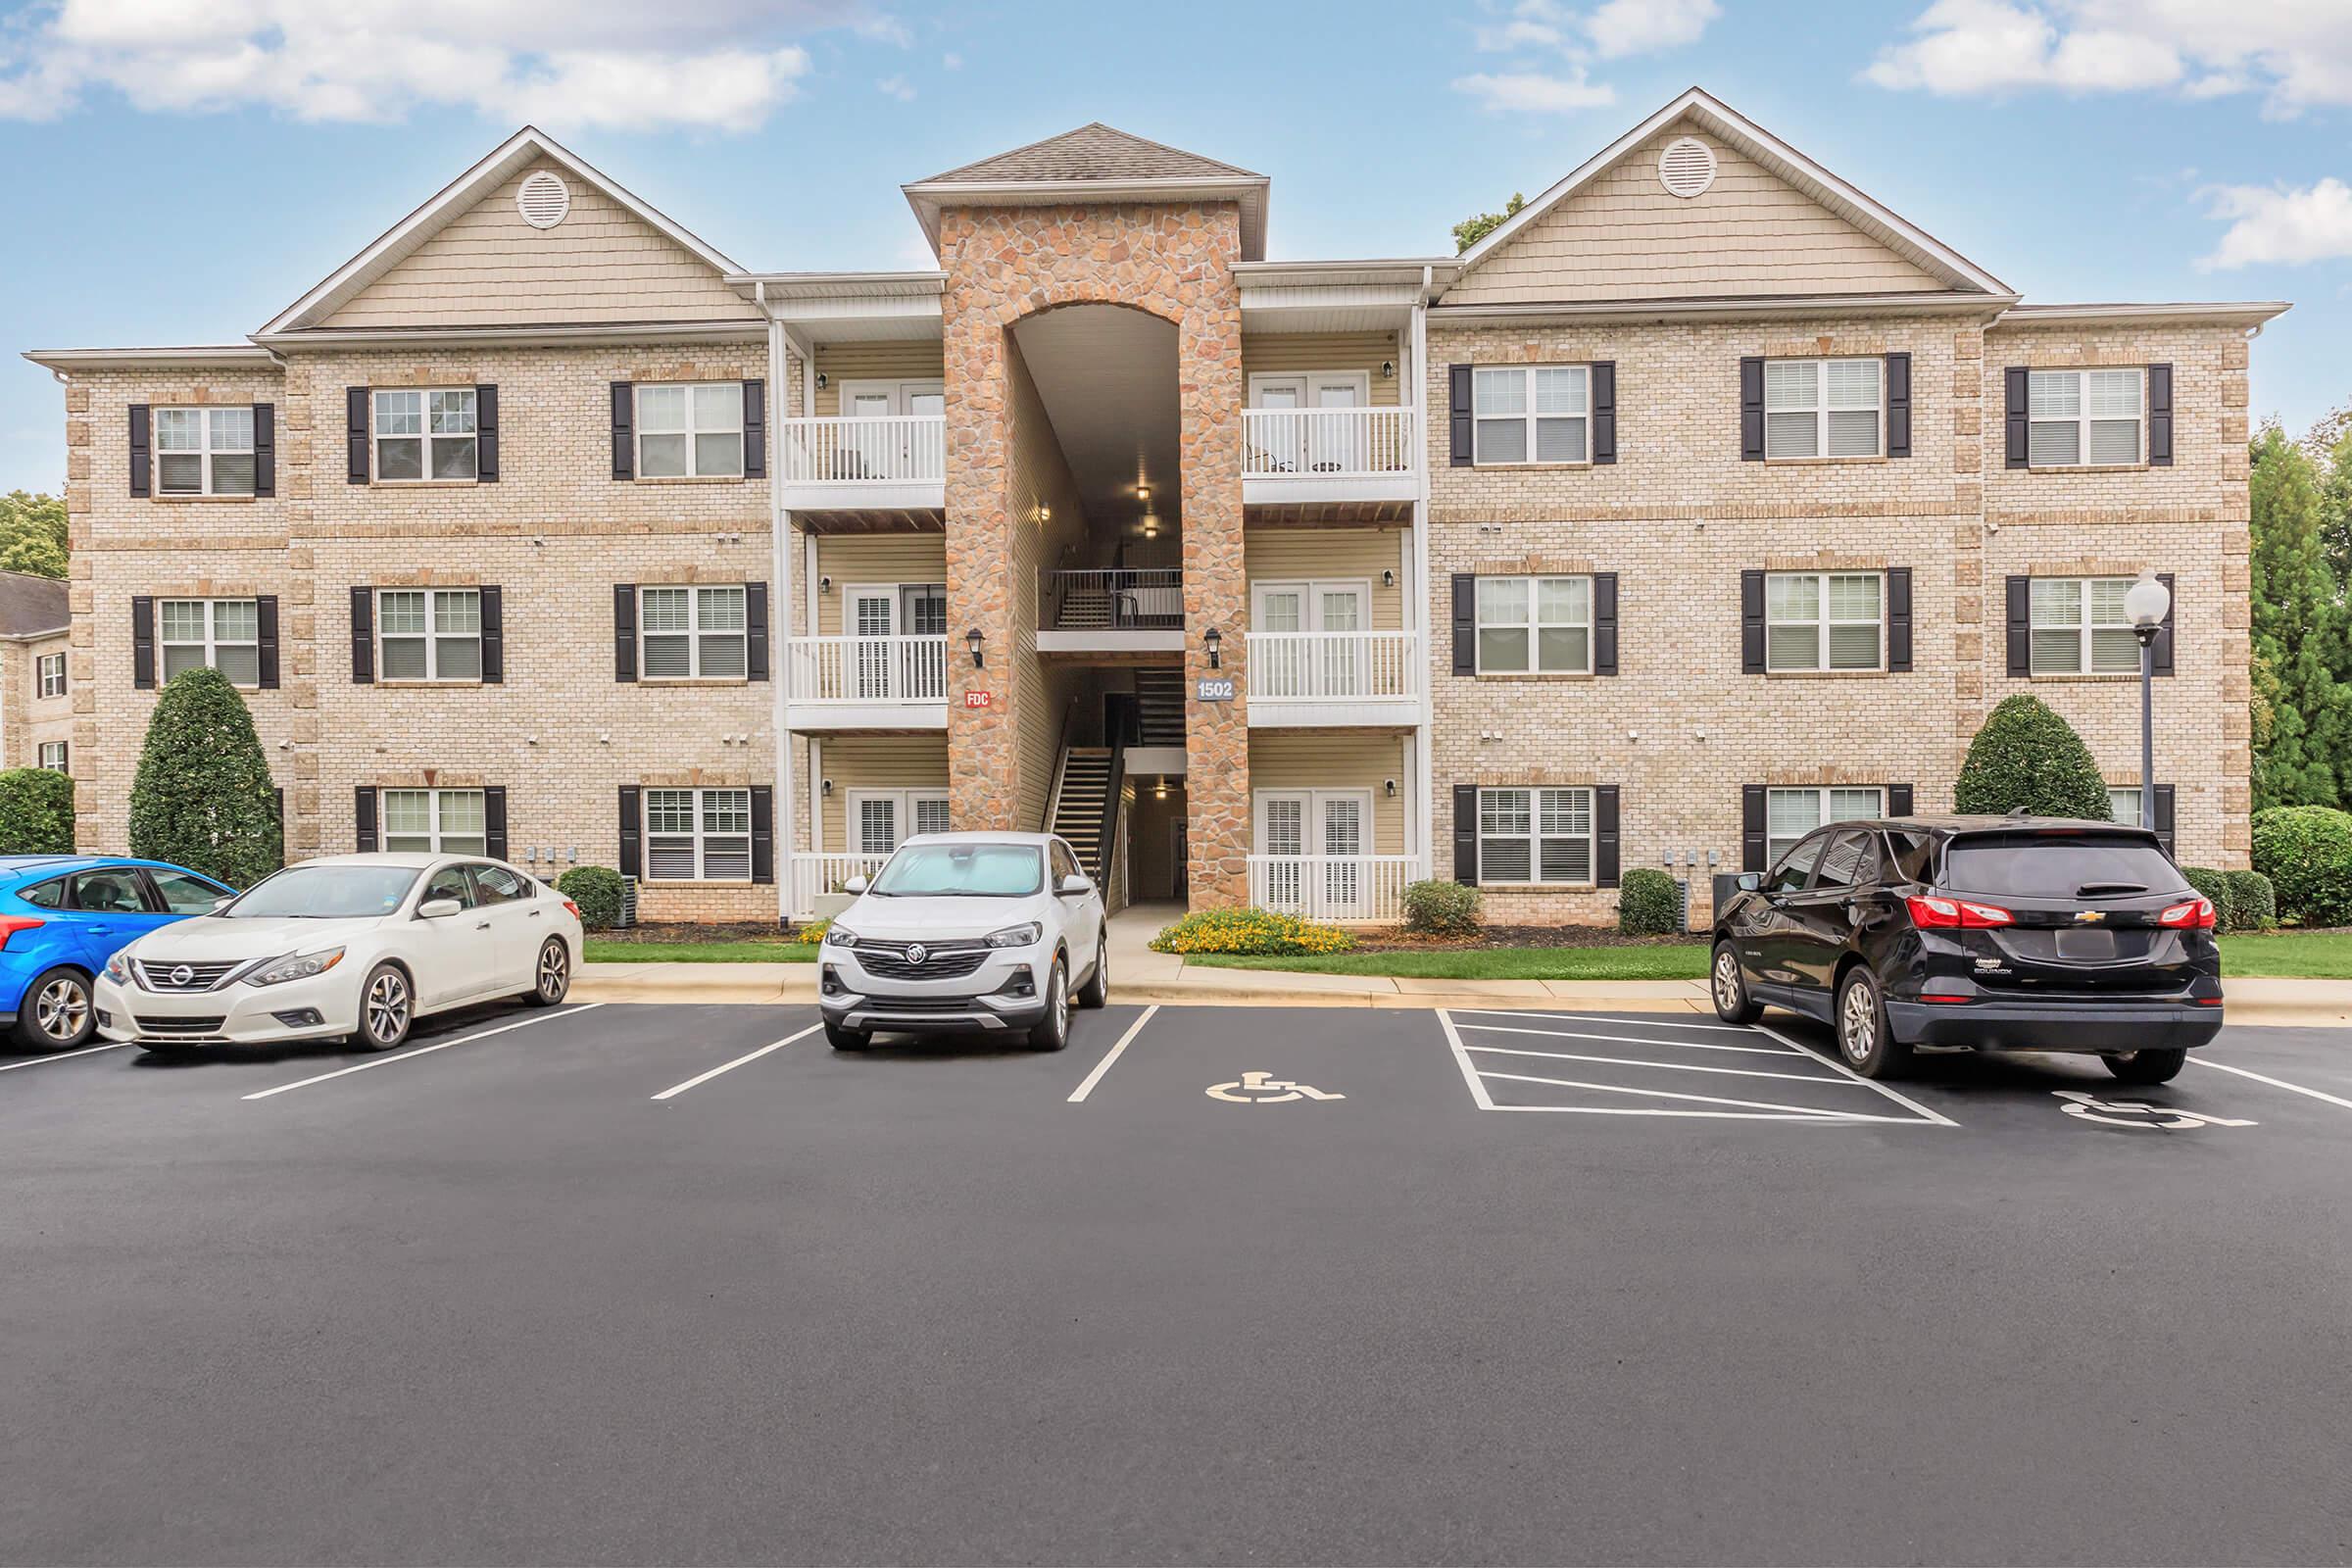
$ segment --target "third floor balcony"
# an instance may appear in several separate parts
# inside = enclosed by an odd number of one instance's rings
[[[781,420],[779,476],[785,506],[797,512],[864,511],[932,511],[944,507],[946,463],[945,416],[940,412],[898,415],[802,417]]]
[[[1318,505],[1356,502],[1411,503],[1419,494],[1421,464],[1420,410],[1412,406],[1325,408],[1251,408],[1244,411],[1244,499],[1247,506]]]

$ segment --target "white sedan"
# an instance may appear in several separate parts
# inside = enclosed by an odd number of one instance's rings
[[[380,1052],[401,1045],[418,1016],[509,995],[545,1006],[563,1001],[583,941],[578,909],[570,901],[513,865],[479,857],[418,854],[365,854],[310,859],[278,871],[209,913],[156,929],[117,952],[96,983],[93,1000],[99,1035],[161,1053],[200,1045],[266,1043],[346,1037],[358,1049]]]

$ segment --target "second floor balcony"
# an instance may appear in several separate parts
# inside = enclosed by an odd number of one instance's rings
[[[937,414],[786,418],[779,423],[779,475],[785,505],[795,511],[927,511],[945,507],[945,416]]]
[[[1244,411],[1244,501],[1248,506],[1355,502],[1409,503],[1418,497],[1422,466],[1419,409],[1405,406],[1287,409],[1254,408]]]
[[[948,639],[944,634],[912,635],[839,635],[791,638],[786,646],[787,725],[794,730],[943,729],[947,723]]]
[[[1248,638],[1247,666],[1250,722],[1253,726],[1327,726],[1404,725],[1416,722],[1424,658],[1422,635],[1416,631],[1250,631]]]

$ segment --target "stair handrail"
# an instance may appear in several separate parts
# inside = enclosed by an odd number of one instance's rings
[[[1119,819],[1119,807],[1123,784],[1126,725],[1122,723],[1110,737],[1110,757],[1101,825],[1097,840],[1097,863],[1093,871],[1098,885],[1102,885],[1106,878],[1112,842]]]
[[[1057,818],[1059,802],[1064,786],[1073,734],[1081,705],[1081,697],[1074,693],[1068,700],[1061,727],[1054,779],[1046,804],[1044,818],[1038,831],[1051,833]]]

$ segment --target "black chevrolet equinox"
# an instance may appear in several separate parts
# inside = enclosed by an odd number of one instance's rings
[[[2223,1000],[2213,906],[2196,893],[2151,832],[2108,823],[2024,816],[1954,816],[1842,821],[1817,830],[1791,847],[1768,872],[1745,874],[1717,916],[1709,978],[1716,1011],[1727,1023],[1751,1023],[1769,1003],[1830,1023],[1846,1063],[1869,1078],[1899,1073],[1918,1046],[2099,1054],[2116,1077],[2137,1085],[2167,1082],[2223,1025]]]

